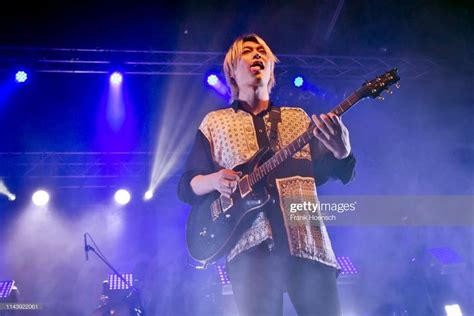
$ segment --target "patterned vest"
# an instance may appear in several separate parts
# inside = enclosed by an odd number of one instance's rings
[[[311,163],[312,159],[309,145],[306,145],[285,164],[303,164],[305,167],[298,166],[299,173],[288,177],[280,177],[276,174],[276,188],[278,192],[278,201],[273,206],[275,211],[282,212],[283,219],[288,239],[290,255],[317,261],[339,269],[326,228],[322,220],[314,221],[315,215],[320,215],[319,210],[315,213],[309,212],[298,212],[299,219],[295,220],[294,212],[290,211],[292,203],[317,203],[317,192]],[[227,108],[208,113],[202,122],[199,128],[209,142],[213,159],[220,166],[227,169],[231,169],[248,161],[259,149],[256,133],[251,114],[239,109]],[[281,107],[281,121],[278,125],[278,146],[284,147],[305,131],[309,125],[310,119],[303,109],[291,107]],[[240,253],[272,238],[272,231],[270,223],[264,212],[260,212],[249,229],[245,231],[240,239],[226,257],[229,262]],[[269,113],[264,116],[265,125],[269,136],[270,128]]]

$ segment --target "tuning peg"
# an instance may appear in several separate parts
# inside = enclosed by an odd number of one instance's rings
[[[386,91],[386,93],[391,95],[392,93],[393,95],[393,91],[391,91],[391,90],[387,88]]]
[[[384,99],[384,97],[382,96],[378,96],[377,98],[378,100],[383,101]]]
[[[395,85],[396,88],[400,88],[400,84],[398,81]]]

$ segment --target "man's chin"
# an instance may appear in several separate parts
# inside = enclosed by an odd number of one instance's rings
[[[259,73],[255,73],[254,76],[255,80],[261,81],[265,80],[265,74],[262,72],[257,72]]]

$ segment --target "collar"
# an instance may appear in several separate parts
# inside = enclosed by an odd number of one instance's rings
[[[269,101],[269,105],[267,109],[263,111],[256,115],[253,114],[253,113],[246,111],[242,105],[243,101],[239,100],[234,100],[231,105],[231,108],[236,112],[239,110],[241,110],[250,114],[253,116],[263,116],[269,112],[271,111],[271,109],[275,107],[275,106],[271,100]]]

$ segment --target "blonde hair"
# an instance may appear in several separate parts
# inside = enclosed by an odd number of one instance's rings
[[[250,33],[238,37],[233,43],[228,50],[225,56],[223,66],[225,76],[227,85],[230,90],[231,94],[231,102],[237,98],[239,92],[234,73],[237,63],[238,59],[242,52],[244,43],[249,41],[258,43],[264,48],[267,54],[268,58],[270,62],[270,72],[271,70],[270,78],[268,84],[268,88],[269,94],[276,83],[275,81],[274,70],[275,63],[280,62],[263,39],[254,33]]]

